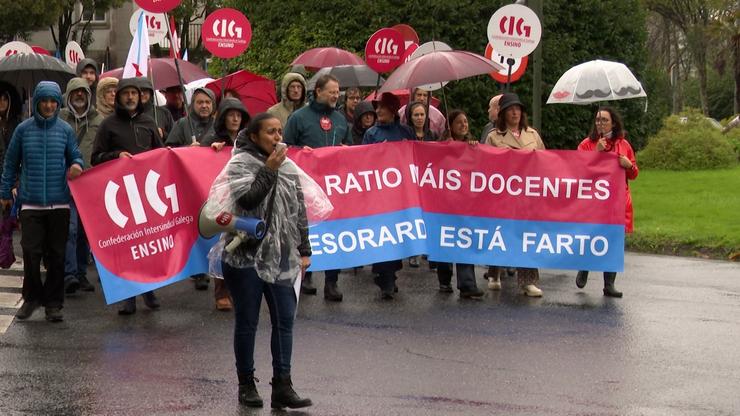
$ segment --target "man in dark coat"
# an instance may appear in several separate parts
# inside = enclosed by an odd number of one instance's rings
[[[96,61],[90,58],[86,58],[78,62],[75,73],[77,77],[80,77],[86,80],[90,89],[93,106],[96,102],[97,90],[97,84],[99,80],[99,67]]]
[[[143,105],[140,100],[141,91],[136,78],[129,78],[120,80],[115,99],[115,112],[101,123],[95,141],[92,154],[92,164],[96,165],[119,158],[130,158],[134,155],[153,149],[163,147],[156,124],[152,118],[143,113]],[[135,297],[124,300],[122,308],[117,312],[122,315],[130,315],[136,312],[136,306]],[[145,304],[152,309],[156,309],[161,306],[153,291],[143,294]]]
[[[191,103],[189,117],[184,117],[177,121],[168,136],[165,144],[169,146],[176,147],[195,145],[199,145],[200,141],[207,136],[212,134],[213,130],[215,107],[215,95],[210,89],[203,87],[194,90]],[[193,143],[193,136],[194,138],[197,143]]]
[[[339,96],[339,83],[336,77],[327,74],[320,77],[316,83],[314,98],[308,105],[291,114],[284,128],[284,142],[289,145],[310,147],[314,148],[343,145],[348,145],[352,143],[351,131],[343,115],[335,109]],[[339,270],[326,270],[325,277],[324,296],[327,301],[340,301],[344,298],[337,286]],[[312,274],[308,271],[301,283],[302,294],[316,294],[316,289],[312,284]]]

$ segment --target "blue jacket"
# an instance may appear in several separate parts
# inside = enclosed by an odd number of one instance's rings
[[[55,82],[41,81],[35,89],[33,99],[33,117],[26,120],[17,127],[12,137],[4,162],[4,168],[0,182],[0,199],[12,199],[11,190],[15,185],[20,170],[19,196],[21,203],[46,206],[54,204],[64,204],[70,202],[70,194],[67,182],[67,169],[74,164],[84,165],[81,153],[78,147],[75,132],[69,124],[57,118],[62,105],[62,97],[60,87]],[[57,111],[47,120],[38,113],[38,106],[43,98],[52,98],[58,102]]]
[[[374,144],[388,141],[389,142],[405,140],[416,140],[416,134],[410,127],[400,124],[397,120],[396,122],[383,124],[378,123],[374,126],[369,128],[365,133],[361,144]]]
[[[283,139],[286,144],[297,146],[308,146],[312,148],[317,148],[352,143],[351,131],[343,114],[328,105],[312,100],[309,105],[298,109],[290,115],[284,129]]]

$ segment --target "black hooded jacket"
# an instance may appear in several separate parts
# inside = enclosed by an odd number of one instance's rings
[[[356,145],[362,144],[363,137],[365,132],[369,128],[363,128],[361,121],[363,115],[370,112],[375,113],[372,103],[368,101],[361,101],[356,107],[354,113],[354,117],[352,129],[353,144]]]
[[[168,134],[173,130],[174,122],[172,115],[169,110],[168,110],[162,106],[154,106],[155,92],[152,83],[148,78],[144,77],[136,78],[141,90],[150,90],[151,96],[149,102],[143,104],[143,113],[154,119],[156,124],[162,131],[162,142],[166,141]]]
[[[242,120],[239,129],[240,131],[246,127],[250,119],[250,116],[243,104],[239,99],[229,97],[223,99],[218,109],[218,114],[214,124],[214,130],[205,136],[201,141],[201,146],[209,146],[215,142],[225,142],[227,146],[233,146],[234,142],[231,138],[226,128],[226,113],[230,110],[239,110],[242,114]]]
[[[0,96],[5,96],[8,100],[8,106],[7,110],[0,114],[0,161],[4,160],[4,152],[8,145],[15,129],[20,122],[21,104],[20,96],[12,85],[0,81]]]
[[[92,153],[91,162],[93,166],[118,158],[121,152],[127,152],[133,155],[157,148],[163,147],[154,119],[143,113],[143,106],[140,101],[136,112],[132,117],[120,102],[119,92],[129,87],[133,87],[140,91],[137,80],[133,78],[120,80],[117,89],[114,114],[104,119],[99,128]]]
[[[95,82],[90,86],[92,104],[96,105],[97,90],[97,86],[99,79],[100,75],[100,71],[99,66],[96,61],[90,58],[85,58],[78,62],[76,66],[75,71],[77,77],[81,77],[82,70],[87,66],[91,66],[94,68],[96,76]]]

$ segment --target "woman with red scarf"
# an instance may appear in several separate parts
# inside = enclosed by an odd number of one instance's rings
[[[625,232],[630,234],[633,230],[633,210],[632,201],[629,189],[629,181],[637,178],[639,172],[633,149],[625,137],[626,133],[623,129],[621,118],[615,110],[609,107],[600,107],[597,112],[592,126],[590,135],[579,144],[578,150],[587,151],[613,152],[617,154],[619,166],[625,170],[627,180],[625,201],[626,205],[625,216]],[[622,292],[617,291],[614,286],[617,272],[604,272],[604,287],[603,292],[605,296],[622,298]],[[579,271],[576,280],[576,284],[580,289],[586,286],[589,271]]]

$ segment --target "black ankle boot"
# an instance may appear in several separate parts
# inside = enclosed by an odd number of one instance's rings
[[[256,388],[255,382],[260,381],[256,378],[250,375],[244,384],[239,384],[238,389],[238,400],[240,404],[250,407],[263,407],[263,401],[258,392]]]
[[[307,407],[312,405],[312,401],[308,398],[300,398],[293,388],[290,376],[286,376],[274,377],[271,382],[272,386],[271,407],[275,409],[282,409],[286,407],[293,409]]]
[[[343,299],[343,294],[339,290],[336,282],[326,282],[324,288],[324,296],[325,300],[336,302],[341,302]]]
[[[619,298],[623,296],[622,292],[617,291],[614,286],[615,278],[616,280],[616,272],[604,272],[604,288],[603,290],[604,296]]]
[[[300,288],[301,293],[308,295],[315,295],[317,294],[317,290],[315,286],[313,286],[312,281],[312,276],[304,276],[302,280],[301,281],[301,290]]]
[[[584,288],[586,285],[588,277],[588,271],[579,271],[577,274],[576,280],[576,284],[578,288]]]

